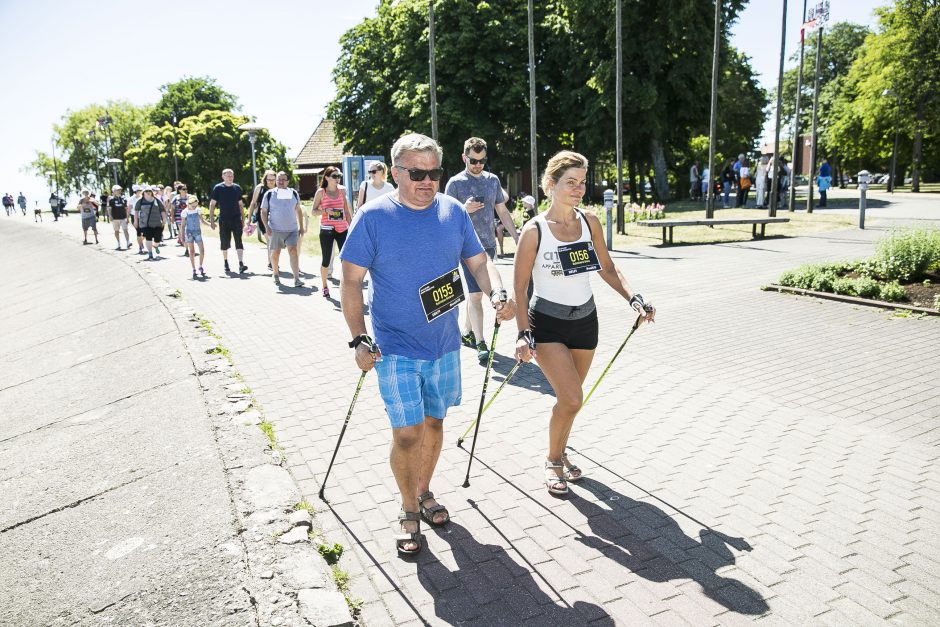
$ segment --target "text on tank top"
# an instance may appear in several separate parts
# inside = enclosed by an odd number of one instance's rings
[[[591,232],[586,220],[576,211],[576,215],[581,227],[581,235],[572,242],[562,242],[555,237],[551,230],[545,213],[539,215],[534,218],[541,232],[541,237],[532,271],[533,292],[535,296],[555,303],[572,306],[581,306],[593,296],[588,272],[566,276],[559,254],[559,248],[581,243],[592,243]]]

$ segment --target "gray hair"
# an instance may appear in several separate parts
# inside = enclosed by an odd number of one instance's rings
[[[433,139],[425,135],[415,133],[411,133],[403,136],[395,142],[391,150],[391,160],[393,165],[398,165],[399,157],[406,152],[426,152],[433,153],[437,156],[439,164],[442,163],[443,153],[441,146]]]

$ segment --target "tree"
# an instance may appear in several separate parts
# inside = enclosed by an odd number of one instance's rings
[[[463,0],[435,0],[437,93],[440,140],[445,149],[445,169],[460,170],[459,152],[464,138],[474,135],[488,139],[493,166],[507,170],[528,162],[529,105],[526,0],[509,0],[496,4]],[[653,163],[660,195],[666,196],[667,170],[687,147],[693,129],[706,129],[712,35],[700,27],[702,14],[711,3],[706,0],[641,0],[624,4],[624,74],[623,107],[625,156],[639,163]],[[327,110],[348,150],[365,154],[385,152],[405,130],[429,131],[427,2],[423,0],[382,0],[375,19],[366,19],[341,38],[341,54],[333,72],[338,94]],[[536,6],[535,25],[539,162],[563,147],[584,152],[592,162],[610,161],[614,146],[614,0],[553,0]],[[752,131],[748,145],[761,129],[764,100],[746,58],[730,49],[722,62],[730,76],[726,89],[737,106],[726,127],[739,131],[736,138]],[[744,4],[743,0],[728,3],[726,27]]]
[[[888,170],[893,143],[895,119],[899,121],[901,142],[898,163],[909,163],[912,180],[912,191],[918,191],[922,170],[935,177],[940,171],[940,144],[937,139],[940,128],[940,112],[936,103],[940,88],[940,5],[934,0],[899,0],[893,7],[879,9],[879,31],[866,37],[845,79],[832,99],[831,123],[826,127],[821,138],[860,166]],[[899,179],[906,169],[902,166]]]
[[[69,111],[62,118],[62,123],[54,127],[53,138],[55,145],[61,191],[66,194],[88,187],[99,191],[113,184],[112,168],[104,162],[110,157],[123,158],[125,151],[137,141],[146,126],[150,107],[138,107],[124,101],[108,101],[105,105],[93,104],[73,112]],[[47,153],[40,151],[30,167],[38,174],[52,170],[52,159]],[[127,179],[126,170],[119,168],[119,180],[124,183]]]
[[[238,130],[238,126],[247,122],[248,118],[227,112],[206,110],[197,115],[186,117],[179,123],[174,141],[173,128],[169,123],[151,126],[144,133],[138,145],[126,153],[128,169],[137,173],[138,180],[145,182],[167,182],[173,179],[173,151],[175,147],[179,164],[180,179],[186,181],[191,190],[206,199],[213,185],[221,180],[221,171],[227,167],[234,170],[237,183],[246,191],[252,189],[251,166],[251,149],[246,132]],[[291,172],[291,166],[284,146],[273,139],[265,129],[256,133],[256,159],[259,172],[267,168]]]
[[[173,83],[169,83],[160,87],[161,98],[151,111],[150,120],[153,124],[158,126],[168,123],[173,123],[174,114],[177,122],[187,117],[197,115],[203,111],[207,110],[231,112],[239,110],[237,98],[220,87],[212,77],[193,77],[189,76]]]

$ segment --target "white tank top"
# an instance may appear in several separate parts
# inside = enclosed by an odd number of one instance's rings
[[[570,276],[564,276],[558,253],[558,246],[579,242],[591,242],[590,226],[577,210],[575,214],[581,225],[581,236],[572,242],[562,242],[555,238],[549,226],[545,213],[540,214],[533,219],[541,229],[541,239],[532,272],[533,292],[534,296],[555,303],[574,307],[583,305],[593,297],[590,282],[590,271]]]

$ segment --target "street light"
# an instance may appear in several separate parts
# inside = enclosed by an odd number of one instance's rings
[[[111,164],[112,168],[113,174],[114,185],[119,185],[118,178],[117,168],[119,164],[123,163],[122,159],[116,158],[110,158],[105,162]]]
[[[898,145],[899,127],[899,121],[900,99],[898,94],[891,89],[884,89],[882,96],[894,95],[896,98],[895,125],[895,134],[892,154],[891,167],[888,184],[888,192],[893,193],[895,187],[896,165],[896,161]]]
[[[252,123],[245,123],[238,127],[239,130],[247,132],[251,148],[253,182],[253,188],[257,187],[256,165],[255,158],[255,145],[258,131],[265,130],[265,127]]]

